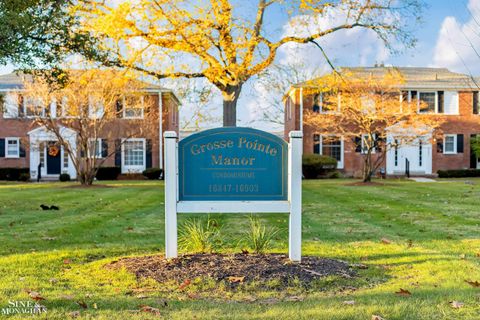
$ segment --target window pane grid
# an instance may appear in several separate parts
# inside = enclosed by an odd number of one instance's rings
[[[144,149],[143,142],[141,141],[127,141],[124,143],[125,157],[124,164],[127,166],[143,166],[144,162]]]

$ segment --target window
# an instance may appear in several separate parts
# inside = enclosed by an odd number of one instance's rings
[[[472,113],[478,115],[479,113],[479,93],[478,91],[474,91],[473,94],[473,104]]]
[[[423,164],[423,149],[422,140],[420,140],[419,143],[419,166],[421,167]]]
[[[125,141],[123,146],[124,152],[124,165],[127,167],[144,167],[145,161],[145,141],[142,139],[132,139]]]
[[[92,98],[89,103],[88,110],[89,118],[94,119],[100,119],[103,117],[104,113],[104,106],[102,102],[101,101],[97,101]]]
[[[41,142],[39,146],[39,160],[43,167],[45,164],[45,151],[46,151],[45,147],[45,143],[43,142]]]
[[[371,146],[371,152],[374,153],[376,152],[376,148],[375,146],[376,140],[376,136],[374,133],[372,137],[373,141],[368,142],[369,136],[368,134],[363,134],[361,138],[361,153],[366,154],[368,151],[369,144],[374,144],[372,145]]]
[[[8,158],[19,158],[20,156],[20,145],[19,138],[6,138],[5,141],[5,157]]]
[[[457,149],[457,135],[448,134],[450,135],[444,135],[444,154],[455,154]]]
[[[314,97],[314,101],[313,110],[314,112],[325,113],[334,113],[339,111],[340,107],[340,97],[338,94],[332,93],[319,93],[321,94],[316,94]]]
[[[89,157],[102,158],[102,139],[98,139],[94,140],[95,139],[90,139],[89,142]]]
[[[63,151],[64,149],[63,158],[63,168],[68,169],[69,165],[69,156],[67,151],[64,147]]]
[[[419,92],[419,112],[422,113],[435,113],[436,111],[436,92]],[[424,102],[421,104],[420,106],[420,102]]]
[[[336,159],[338,163],[337,164],[337,168],[343,168],[343,139],[339,136],[333,136],[313,134],[314,146],[314,153],[329,156]]]
[[[360,100],[362,108],[362,112],[365,114],[370,114],[375,113],[376,109],[375,103],[374,99],[370,96],[362,96]]]
[[[124,97],[123,107],[123,117],[125,118],[136,119],[143,118],[144,114],[144,97],[142,96],[127,96],[129,97]]]
[[[291,120],[292,117],[291,112],[291,101],[290,97],[287,97],[286,100],[286,113],[288,120]]]
[[[44,117],[45,115],[45,107],[44,107],[42,102],[40,99],[36,99],[29,97],[25,97],[23,101],[24,105],[24,112],[27,118],[28,117]]]

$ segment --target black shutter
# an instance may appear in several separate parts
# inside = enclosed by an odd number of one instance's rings
[[[5,157],[5,139],[0,139],[0,157]]]
[[[356,152],[360,153],[361,151],[361,137],[358,136],[354,138],[355,148],[355,152]]]
[[[437,98],[438,109],[438,113],[444,113],[444,91],[438,91]]]
[[[21,141],[20,139],[19,142],[19,156],[22,158],[26,157],[26,153],[25,148],[22,142]]]
[[[381,151],[382,153],[382,147],[385,141],[385,139],[381,137],[380,136],[377,132],[375,135],[375,151],[380,153]]]
[[[313,150],[314,154],[320,154],[320,135],[316,134],[314,134],[313,137],[313,143],[314,141]]]
[[[105,139],[101,139],[101,146],[102,154],[102,158],[104,158],[108,157],[108,141]]]
[[[437,153],[443,153],[443,140],[441,141],[437,141]]]
[[[457,153],[463,153],[464,151],[464,135],[462,134],[458,134],[457,137]]]
[[[413,100],[417,99],[417,91],[411,91],[411,99],[413,103]]]
[[[470,148],[470,168],[475,169],[477,168],[477,157],[472,148]],[[471,134],[473,135],[470,135],[470,142],[472,142],[474,138],[475,140],[476,135],[475,134]]]
[[[479,114],[479,93],[478,91],[474,91],[473,94],[473,103],[472,110],[473,114]]]
[[[116,114],[117,118],[122,118],[123,116],[123,104],[121,99],[119,98],[116,102]]]
[[[118,139],[116,140],[115,141],[115,166],[120,167],[121,167],[121,141],[122,140]]]
[[[147,139],[146,142],[146,168],[152,168],[152,141],[151,139]]]

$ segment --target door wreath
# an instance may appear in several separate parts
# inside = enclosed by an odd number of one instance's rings
[[[59,148],[56,146],[50,146],[48,150],[48,155],[52,157],[56,157],[57,156],[59,152]]]

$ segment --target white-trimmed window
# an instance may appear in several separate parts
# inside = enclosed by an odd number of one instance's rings
[[[344,165],[344,142],[342,136],[330,135],[320,135],[314,134],[314,153],[331,157],[337,160],[337,169],[343,169]]]
[[[20,142],[19,138],[5,138],[5,157],[8,158],[19,158],[20,156]]]
[[[132,138],[123,141],[122,148],[122,172],[139,172],[143,171],[146,167],[146,139]]]
[[[89,146],[88,150],[89,154],[89,157],[93,157],[95,154],[95,158],[102,158],[102,139],[98,138],[99,139],[89,139]]]
[[[94,98],[90,98],[88,108],[89,118],[94,119],[100,119],[103,117],[104,113],[104,106],[102,102],[100,101],[95,100]]]
[[[418,112],[421,113],[436,113],[437,111],[437,92],[425,92],[419,91],[418,94]],[[423,102],[422,106],[419,102]]]
[[[444,154],[456,154],[457,152],[457,135],[453,134],[447,134],[445,135],[444,136]]]
[[[42,102],[41,99],[38,99],[30,97],[24,97],[23,102],[24,113],[26,117],[45,117],[45,107]]]
[[[144,97],[142,96],[128,96],[123,98],[123,118],[130,119],[142,119],[144,116]]]
[[[368,145],[367,147],[369,135],[367,134],[362,134],[361,139],[361,153],[363,154],[367,154],[368,150]],[[372,148],[371,153],[375,153],[376,151],[375,143],[376,139],[376,134],[373,134],[372,139],[373,137],[373,141],[371,143],[375,144],[374,145]]]
[[[314,102],[313,111],[325,114],[329,114],[336,113],[340,112],[341,99],[340,94],[330,93],[319,93],[314,96]]]

